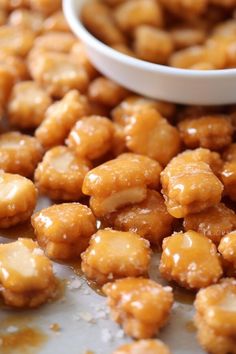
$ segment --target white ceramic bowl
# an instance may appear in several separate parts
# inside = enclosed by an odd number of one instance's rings
[[[91,61],[100,72],[127,88],[139,94],[157,99],[184,104],[219,105],[236,103],[236,69],[204,71],[194,70],[180,69],[154,64],[133,58],[123,54],[109,47],[98,40],[88,32],[80,21],[80,12],[83,5],[86,0],[64,0],[63,5],[65,16],[72,30],[81,40],[85,44],[88,55]]]

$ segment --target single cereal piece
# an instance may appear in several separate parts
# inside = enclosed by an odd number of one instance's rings
[[[175,15],[179,16],[180,17],[188,18],[190,16],[198,16],[202,14],[206,9],[208,4],[208,0],[187,0],[189,1],[183,0],[161,0],[161,5],[162,3],[164,7]]]
[[[114,131],[113,124],[108,118],[96,116],[90,116],[79,120],[71,131],[67,140],[67,144],[70,148],[74,150],[75,154],[79,157],[86,158],[90,160],[94,160],[99,158],[103,156],[111,149]]]
[[[163,25],[164,19],[161,7],[160,6],[157,1],[153,0],[129,0],[121,4],[115,9],[114,14],[115,19],[118,25],[122,31],[129,33],[134,30],[139,26],[144,25],[148,25],[158,27],[162,27]]]
[[[115,213],[106,215],[102,221],[108,226],[112,227],[116,230],[127,231],[138,233],[140,236],[145,238],[151,242],[151,244],[159,246],[163,238],[170,235],[172,231],[172,226],[174,218],[168,213],[165,205],[164,200],[160,193],[154,190],[148,190],[147,197],[143,202],[130,206],[121,209]]]
[[[173,158],[161,174],[162,192],[166,202],[168,212],[173,216],[177,218],[181,218],[191,214],[198,213],[220,202],[223,190],[223,185],[213,172],[209,165],[206,162],[194,160],[196,157],[194,152],[188,152],[177,155],[179,156]]]
[[[170,354],[170,350],[169,349],[164,343],[159,340],[140,340],[133,343],[125,345],[123,345],[113,352],[113,354]]]
[[[215,205],[208,209],[196,214],[187,215],[184,219],[184,225],[185,231],[192,230],[201,233],[206,236],[210,239],[217,245],[218,245],[223,237],[230,232],[236,229],[236,216],[235,212],[227,207],[222,203]]]
[[[45,118],[41,124],[36,130],[35,135],[37,138],[46,149],[59,145],[63,144],[70,131],[76,122],[84,116],[88,115],[90,110],[89,103],[86,97],[82,95],[76,90],[70,90],[61,100],[54,103],[49,107],[45,114]]]
[[[55,12],[50,16],[46,18],[43,24],[43,28],[44,32],[54,31],[69,32],[70,32],[70,30],[69,26],[66,21],[66,20],[62,11],[58,11],[56,12]]]
[[[26,0],[28,1],[30,6],[33,10],[41,12],[46,15],[49,15],[61,9],[61,0]]]
[[[109,45],[122,44],[126,42],[125,37],[119,29],[114,21],[112,11],[103,3],[97,0],[89,0],[83,5],[81,13],[81,18],[84,24],[92,34],[105,43]],[[93,15],[96,14],[96,16]]]
[[[58,146],[49,150],[44,156],[43,160],[38,166],[35,172],[35,182],[41,193],[46,195],[55,200],[76,201],[80,199],[82,195],[82,186],[85,175],[86,175],[91,167],[89,162],[85,159],[79,158],[71,150],[64,146]]]
[[[33,79],[46,89],[48,93],[54,97],[61,98],[70,90],[76,89],[83,93],[87,88],[89,81],[88,75],[83,67],[77,64],[71,59],[69,54],[54,52],[45,51],[44,49],[40,48],[35,48],[28,60],[30,73]]]
[[[51,32],[47,32],[36,38],[34,42],[34,46],[37,48],[41,48],[45,50],[65,53],[69,53],[71,49],[76,42],[77,41],[73,34],[68,32],[59,32],[49,31]]]
[[[31,129],[36,127],[43,121],[45,112],[52,102],[49,96],[36,82],[32,81],[24,81],[16,84],[13,89],[9,102],[8,107],[8,118],[12,126],[18,127],[22,129]]]
[[[104,285],[103,289],[108,298],[108,302],[113,320],[115,321],[123,327],[126,334],[137,339],[144,339],[152,337],[167,323],[173,302],[173,297],[172,288],[168,287],[164,287],[157,283],[149,279],[139,278],[126,278]],[[149,354],[149,351],[145,351],[145,354]],[[138,343],[136,348],[139,349]],[[132,350],[130,353],[134,353]],[[135,351],[137,354],[139,351]],[[150,353],[155,353],[151,351]]]
[[[91,211],[87,206],[77,203],[63,203],[65,204],[54,205],[43,210],[33,215],[31,221],[39,244],[44,250],[47,256],[52,259],[63,260],[71,260],[80,257],[81,252],[85,251],[88,246],[90,237],[96,232],[96,220]]]
[[[125,133],[123,127],[118,124],[114,123],[113,124],[114,132],[112,145],[111,150],[112,156],[117,157],[121,154],[127,152],[126,142],[126,138]]]
[[[116,211],[120,208],[129,205],[138,203],[144,200],[147,194],[147,187],[156,188],[159,186],[159,179],[161,168],[159,163],[147,157],[130,153],[120,155],[118,158],[109,161],[91,170],[85,177],[82,190],[84,194],[91,196],[90,205],[93,211],[96,216],[102,216]]]
[[[91,280],[100,285],[107,283],[110,280],[128,277],[129,276],[137,277],[147,274],[151,258],[151,250],[149,246],[149,242],[138,235],[130,232],[122,232],[109,229],[96,231],[98,232],[93,235],[90,241],[89,246],[81,256],[82,259],[81,268],[87,279]]]
[[[26,9],[21,8],[14,11],[9,15],[8,21],[9,25],[21,28],[30,30],[37,34],[41,32],[42,30],[44,18],[41,14],[35,11],[31,11]]]
[[[186,119],[182,121],[177,125],[180,131],[181,137],[186,147],[190,148],[194,148],[201,147],[213,150],[220,150],[226,147],[231,144],[232,140],[233,131],[233,127],[229,117],[221,115],[214,115],[210,116],[204,116],[194,119]]]
[[[180,26],[182,27],[177,27],[172,29],[171,32],[171,36],[174,43],[174,47],[177,49],[181,49],[186,48],[188,47],[202,44],[205,41],[206,37],[206,33],[203,28],[190,27]]]
[[[143,60],[148,61],[155,63],[162,64],[166,64],[168,60],[174,49],[173,41],[171,35],[166,31],[160,29],[154,28],[151,26],[143,25],[136,28],[134,35],[134,50],[137,57]]]
[[[221,254],[223,257],[223,259],[227,261],[232,267],[236,269],[236,230],[235,232],[236,227],[235,226],[234,231],[230,232],[221,239],[218,249]]]
[[[5,303],[9,306],[17,308],[33,308],[41,305],[56,296],[57,282],[53,273],[52,264],[39,247],[37,243],[29,239],[20,238],[16,241],[11,243],[0,245],[0,271],[1,293]]]
[[[172,280],[176,282],[181,286],[191,289],[198,289],[215,283],[219,280],[223,273],[219,257],[216,247],[212,242],[212,241],[201,234],[193,231],[188,231],[184,233],[175,233],[171,236],[164,239],[163,242],[163,252],[161,257],[160,268],[161,275],[166,279],[170,281]]]
[[[0,175],[0,228],[7,228],[23,222],[30,218],[32,214],[36,204],[37,196],[37,192],[35,187],[33,183],[28,179],[19,175],[13,174],[5,173],[1,170]]]
[[[195,302],[195,306],[198,314],[207,326],[220,335],[225,336],[230,336],[235,337],[236,331],[236,315],[235,311],[236,291],[236,283],[235,279],[226,278],[221,280],[219,284],[213,285],[201,290],[197,295]]]
[[[33,45],[33,43],[35,36],[33,32],[31,30],[12,26],[6,26],[1,26],[0,29],[0,46],[1,50],[4,50],[12,54],[23,56],[23,57],[26,56],[29,51]]]
[[[28,135],[24,135],[17,132],[11,132],[0,135],[0,169],[4,170],[5,172],[14,173],[27,177],[32,177],[35,169],[38,163],[42,159],[43,151],[41,146],[37,139]]]
[[[0,65],[2,65],[8,69],[12,74],[15,82],[20,81],[27,80],[29,76],[27,67],[26,63],[23,58],[20,57],[15,55],[10,54],[6,52],[0,50]]]
[[[171,120],[175,113],[175,106],[174,104],[161,101],[157,101],[149,99],[139,96],[131,96],[126,99],[112,111],[112,117],[114,121],[118,124],[122,125],[126,125],[132,115],[136,112],[142,109],[143,110],[151,108],[155,109],[158,112],[164,117]]]
[[[230,162],[236,161],[236,143],[231,144],[226,150],[224,150],[223,154],[223,158],[225,161]]]
[[[235,160],[231,162],[226,162],[223,167],[221,174],[221,179],[223,183],[224,187],[224,192],[228,197],[234,201],[236,201],[236,160]]]
[[[123,99],[127,97],[129,93],[128,90],[127,90],[111,80],[104,77],[99,77],[94,80],[94,81],[90,83],[88,90],[88,95],[90,100],[97,103],[102,104],[111,108],[117,106]]]
[[[70,52],[70,56],[73,61],[78,65],[82,66],[87,73],[90,79],[94,79],[97,75],[98,77],[98,72],[89,59],[87,55],[85,47],[83,43],[79,41],[76,41],[72,47]]]
[[[125,128],[126,142],[127,148],[134,153],[146,155],[153,159],[157,160],[161,165],[166,166],[171,159],[180,152],[181,146],[180,136],[178,130],[167,122],[154,108],[143,108],[136,112],[134,112]]]
[[[14,76],[11,70],[6,65],[2,64],[0,64],[0,106],[3,108],[5,108],[10,95],[10,93],[14,83]]]

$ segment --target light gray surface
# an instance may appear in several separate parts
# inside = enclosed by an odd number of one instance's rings
[[[88,350],[92,351],[96,354],[109,354],[121,344],[129,342],[129,338],[125,337],[122,330],[110,320],[105,302],[107,300],[93,291],[87,284],[85,280],[75,275],[69,267],[56,264],[54,268],[57,276],[63,279],[67,279],[67,284],[64,297],[55,302],[46,305],[37,310],[20,312],[16,315],[20,318],[28,317],[28,326],[38,327],[50,337],[42,348],[29,353],[30,354],[84,354]],[[203,354],[195,338],[195,333],[189,331],[187,328],[189,322],[193,316],[193,307],[187,304],[183,304],[176,302],[173,308],[171,317],[169,323],[159,336],[169,346],[173,354]],[[152,278],[157,279],[158,256],[154,256],[150,273]],[[14,312],[1,310],[0,315],[0,322],[15,313]],[[50,330],[50,324],[57,323],[61,326],[61,331],[57,333]],[[37,209],[48,206],[49,202],[46,200],[41,200]],[[13,351],[9,354],[20,354],[23,352]]]

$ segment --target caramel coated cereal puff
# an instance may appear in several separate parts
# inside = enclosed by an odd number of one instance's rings
[[[219,257],[216,247],[212,242],[212,241],[201,234],[193,231],[188,231],[184,233],[174,233],[172,236],[168,237],[163,240],[163,252],[161,257],[160,268],[161,275],[166,279],[170,281],[174,281],[183,287],[191,289],[198,289],[215,283],[219,280],[223,273]]]
[[[166,9],[175,15],[176,15],[180,17],[188,18],[190,16],[198,16],[202,14],[207,8],[208,2],[208,0],[187,0],[189,1],[183,0],[162,0],[160,1]]]
[[[160,29],[154,28],[151,26],[143,25],[136,28],[134,36],[135,37],[134,42],[134,50],[137,57],[143,60],[148,61],[155,63],[162,64],[166,64],[170,56],[174,50],[174,44],[171,35],[166,31]]]
[[[71,49],[76,42],[76,39],[72,33],[50,31],[36,38],[34,42],[34,46],[37,48],[41,48],[45,50],[65,53],[69,53]]]
[[[191,230],[201,233],[206,236],[210,239],[217,245],[218,245],[223,237],[230,232],[236,229],[236,216],[235,212],[227,207],[222,203],[215,205],[208,209],[196,214],[187,215],[184,219],[184,227],[186,231]]]
[[[64,16],[63,12],[59,10],[60,11],[55,12],[50,16],[46,18],[43,24],[43,28],[44,32],[54,31],[69,32],[70,32],[70,29]]]
[[[63,203],[65,204],[54,205],[39,212],[33,215],[32,219],[32,224],[39,244],[44,250],[47,256],[52,259],[63,260],[71,260],[80,257],[81,252],[85,251],[88,246],[90,237],[96,232],[96,221],[91,211],[88,207],[78,203]]]
[[[49,260],[38,247],[37,243],[29,239],[20,238],[13,243],[3,244],[0,245],[0,271],[1,293],[5,303],[9,306],[17,308],[33,308],[41,305],[56,296],[57,283],[53,272],[52,265]]]
[[[88,75],[83,67],[73,62],[73,61],[68,54],[56,52],[48,52],[42,49],[36,48],[35,51],[29,59],[29,69],[30,73],[34,80],[40,84],[44,88],[45,88],[50,95],[57,98],[62,98],[70,90],[76,89],[83,93],[87,88],[89,81]]]
[[[135,232],[141,236],[149,240],[151,244],[159,246],[163,238],[170,235],[172,231],[173,218],[167,211],[164,201],[163,197],[157,191],[153,190],[148,190],[147,197],[143,202],[130,206],[121,209],[116,213],[105,216],[103,222],[109,226],[117,230]]]
[[[129,122],[125,128],[126,140],[126,144],[128,149],[135,153],[146,155],[158,161],[161,165],[166,166],[171,159],[180,152],[181,146],[180,136],[178,130],[167,122],[155,109],[148,109],[146,108],[133,114]]]
[[[110,308],[112,318],[123,327],[126,334],[137,339],[147,339],[152,337],[167,323],[173,302],[173,298],[172,289],[169,287],[163,287],[157,283],[151,280],[142,278],[126,278],[105,285],[103,289],[108,298],[108,304]],[[127,353],[134,353],[132,350]],[[149,351],[145,351],[145,354],[149,353]],[[138,348],[138,341],[137,343],[137,350]],[[137,354],[139,351],[135,351]]]
[[[103,156],[111,149],[114,132],[113,124],[108,118],[96,116],[90,116],[79,120],[71,131],[67,140],[67,144],[70,148],[74,150],[75,154],[80,157],[89,159],[90,160],[94,160],[99,158]]]
[[[116,106],[124,99],[128,96],[129,92],[124,88],[117,84],[111,80],[104,77],[99,77],[94,80],[94,81],[90,83],[88,90],[88,95],[90,100],[92,101],[112,108]]]
[[[112,117],[115,122],[120,125],[125,126],[129,121],[131,116],[135,113],[140,110],[150,109],[154,109],[161,114],[161,115],[169,120],[171,120],[175,113],[175,105],[167,102],[157,101],[146,98],[139,96],[131,96],[126,99],[112,111]]]
[[[37,34],[41,32],[42,30],[44,18],[41,14],[35,11],[31,11],[26,9],[21,8],[23,9],[18,9],[14,11],[9,15],[8,22],[9,25],[13,26],[30,30]]]
[[[126,42],[125,37],[117,26],[113,18],[112,12],[106,4],[101,2],[97,0],[88,0],[82,8],[81,17],[84,24],[90,32],[103,42],[109,45],[122,44]],[[96,16],[93,15],[96,14]]]
[[[37,139],[28,135],[24,135],[17,132],[11,132],[0,135],[0,169],[4,170],[5,172],[14,173],[27,177],[32,177],[35,169],[38,163],[42,159],[43,151],[41,146]]]
[[[87,174],[91,166],[87,160],[77,157],[71,150],[64,146],[58,146],[49,150],[44,156],[43,160],[38,166],[35,172],[35,182],[41,193],[50,197],[51,199],[56,200],[75,201],[80,199],[82,195],[82,186],[85,175]]]
[[[236,269],[236,231],[234,230],[223,237],[220,242],[218,249],[222,256],[224,260],[226,260],[232,267]]]
[[[221,179],[224,185],[224,192],[231,200],[236,201],[236,160],[231,162],[226,162],[223,167],[221,174]]]
[[[178,126],[180,131],[181,137],[186,147],[190,148],[194,148],[201,147],[213,150],[220,150],[226,147],[231,144],[232,140],[233,131],[233,127],[229,117],[217,115],[213,116],[204,116],[199,118],[193,119],[187,119],[179,123]]]
[[[190,214],[198,213],[220,202],[223,190],[223,185],[213,172],[207,163],[201,161],[195,162],[188,162],[188,153],[185,159],[184,154],[180,154],[170,162],[161,174],[162,192],[165,199],[168,212],[176,218],[180,218],[185,217]]]
[[[29,3],[30,7],[34,10],[42,13],[47,16],[61,9],[61,0],[27,0]]]
[[[171,34],[172,40],[176,49],[181,49],[186,48],[188,47],[202,44],[206,39],[206,33],[203,28],[198,28],[186,26],[182,26],[180,27],[176,27],[171,30]]]
[[[7,68],[12,74],[15,82],[20,81],[27,80],[29,76],[27,67],[26,63],[23,58],[19,57],[20,56],[13,55],[3,51],[2,52],[0,48],[0,67],[1,65]]]
[[[0,29],[0,46],[1,50],[4,50],[12,54],[13,54],[25,57],[27,54],[30,50],[32,48],[35,35],[32,31],[28,29],[20,28],[13,26],[9,26],[5,25],[7,26],[1,26]]]
[[[114,12],[114,16],[117,23],[121,30],[130,34],[130,32],[134,30],[139,26],[144,25],[148,25],[156,27],[162,27],[164,22],[163,12],[160,6],[157,1],[153,0],[129,0],[131,1],[126,1],[117,7]]]
[[[223,154],[223,158],[225,161],[230,162],[236,161],[236,143],[231,144],[226,150],[224,150]]]
[[[84,68],[88,75],[90,79],[94,79],[97,75],[98,77],[98,73],[96,69],[92,64],[87,55],[84,44],[81,42],[77,40],[71,49],[70,54],[71,59],[75,61],[76,64],[81,66]]]
[[[45,90],[42,89],[36,82],[32,81],[24,81],[16,84],[13,89],[9,102],[8,107],[8,118],[11,125],[17,127],[21,129],[31,129],[35,128],[43,121],[45,113],[47,109],[50,105],[52,101],[50,97]]]
[[[76,122],[76,121],[89,114],[90,110],[89,102],[86,97],[82,95],[76,90],[70,90],[61,100],[54,103],[48,108],[45,114],[45,118],[41,124],[35,132],[37,138],[46,149],[62,144],[63,144],[70,131]]]
[[[2,108],[5,108],[11,92],[14,82],[14,76],[11,70],[5,65],[0,63],[0,106],[2,106]]]
[[[133,343],[121,346],[116,350],[112,353],[115,354],[170,354],[170,350],[169,349],[164,343],[159,340],[140,340]]]
[[[235,337],[236,331],[236,313],[235,309],[236,295],[236,283],[235,279],[229,278],[223,278],[219,284],[213,285],[201,290],[197,295],[195,303],[196,310],[198,315],[201,316],[202,321],[209,327],[217,334],[224,336],[230,336]]]
[[[36,204],[37,196],[37,192],[35,187],[33,183],[28,179],[19,175],[0,172],[0,228],[8,228],[15,225],[23,222],[30,218],[32,214]]]
[[[83,193],[87,195],[91,196],[90,205],[96,216],[102,216],[116,211],[120,208],[129,205],[138,203],[144,200],[147,195],[147,187],[156,188],[159,186],[159,180],[161,169],[159,163],[147,157],[130,153],[120,155],[118,158],[109,161],[91,170],[85,177],[83,185]]]
[[[87,279],[92,281],[100,285],[107,283],[110,280],[122,278],[129,276],[138,277],[138,276],[147,275],[149,265],[151,258],[151,250],[149,246],[149,242],[138,235],[130,232],[122,232],[109,229],[100,230],[95,234],[92,237],[90,241],[89,246],[81,256],[82,259],[81,268]]]
[[[123,153],[127,152],[128,150],[126,146],[126,136],[123,127],[118,124],[114,123],[113,126],[114,130],[113,141],[112,145],[111,152],[114,157],[116,157]]]

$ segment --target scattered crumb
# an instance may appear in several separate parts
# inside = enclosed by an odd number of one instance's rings
[[[69,283],[68,281],[68,288],[71,290],[79,289],[82,285],[81,279],[80,281],[78,278],[74,278],[76,279],[72,279]]]
[[[50,325],[50,329],[55,332],[59,332],[61,329],[60,325],[58,323],[54,323]]]
[[[123,330],[121,329],[119,329],[116,334],[115,336],[117,339],[121,339],[124,338],[125,334]]]
[[[101,335],[101,339],[103,343],[108,343],[112,341],[113,339],[113,337],[110,330],[108,328],[104,328],[103,330],[102,328]]]

